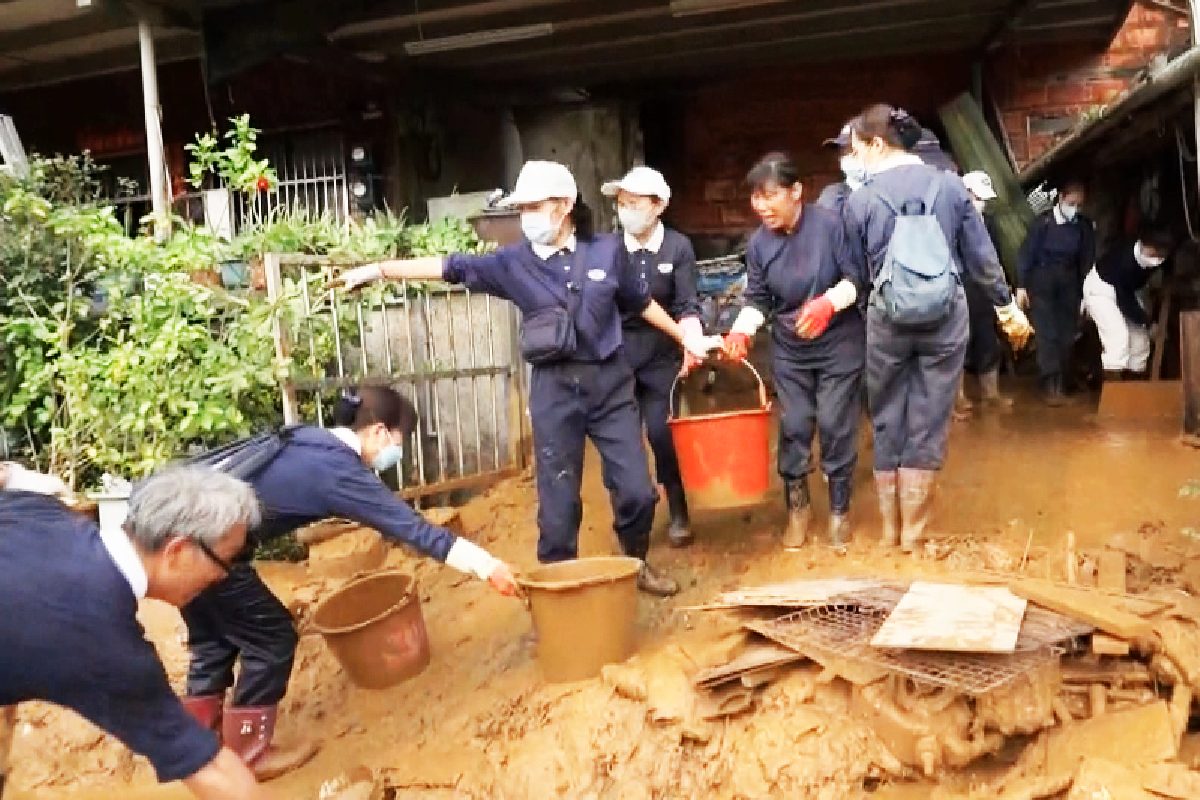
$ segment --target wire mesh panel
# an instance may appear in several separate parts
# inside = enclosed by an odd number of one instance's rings
[[[402,282],[355,295],[324,290],[335,269],[328,259],[273,255],[267,258],[268,294],[289,306],[278,335],[282,353],[293,361],[292,379],[285,394],[285,417],[327,426],[338,393],[360,385],[388,385],[414,402],[421,420],[412,441],[406,444],[401,476],[407,494],[415,497],[485,484],[521,466],[520,433],[524,406],[518,372],[522,363],[516,355],[511,334],[516,311],[510,304],[443,284]]]

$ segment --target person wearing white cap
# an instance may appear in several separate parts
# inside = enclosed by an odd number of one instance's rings
[[[987,296],[974,281],[965,281],[963,285],[966,296],[970,318],[970,330],[964,370],[976,375],[979,382],[983,403],[995,407],[1010,407],[1013,400],[999,392],[999,370],[1002,358],[1002,349],[995,325],[995,312]],[[985,213],[986,203],[997,197],[991,177],[984,171],[972,171],[963,176],[963,181],[971,195],[972,205],[983,217],[987,231],[993,243],[997,241],[990,216]],[[957,407],[959,413],[971,411],[972,405],[961,392]]]
[[[673,316],[683,329],[703,334],[696,284],[695,254],[688,237],[665,226],[660,219],[671,198],[671,190],[661,173],[649,167],[637,166],[620,180],[607,182],[600,187],[603,195],[615,198],[624,243],[636,269],[647,282],[653,299]],[[686,499],[670,428],[670,396],[676,376],[693,368],[698,360],[680,350],[665,333],[645,321],[639,313],[622,314],[623,353],[634,372],[638,405],[654,458],[657,481],[663,488],[670,511],[668,538],[672,546],[684,547],[692,542]]]
[[[841,214],[802,202],[803,188],[795,161],[786,153],[770,153],[747,173],[752,207],[763,222],[747,245],[747,301],[726,337],[726,353],[734,359],[745,359],[751,340],[768,317],[773,317],[772,340],[773,373],[781,409],[777,469],[784,483],[788,520],[782,536],[784,548],[798,548],[807,541],[812,515],[808,477],[814,466],[813,439],[820,438],[820,466],[828,481],[830,507],[829,538],[834,545],[845,545],[850,537],[849,514],[861,411],[866,324],[855,302],[865,284],[851,256]]]
[[[548,161],[529,161],[522,168],[513,191],[500,205],[519,209],[525,241],[482,255],[459,255],[383,261],[346,271],[336,282],[349,290],[379,279],[442,280],[512,301],[523,313],[519,342],[524,356],[533,366],[530,402],[538,496],[538,560],[547,564],[576,558],[582,513],[581,488],[585,442],[590,437],[600,454],[613,506],[616,533],[626,554],[646,561],[657,497],[644,448],[633,374],[622,354],[621,312],[638,314],[699,359],[720,345],[720,339],[681,327],[650,295],[649,287],[637,272],[621,239],[613,236],[591,237],[587,208],[579,201],[576,182],[566,166]],[[643,564],[638,580],[639,589],[666,596],[679,590],[676,582]]]

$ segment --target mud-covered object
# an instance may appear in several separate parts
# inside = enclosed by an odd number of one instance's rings
[[[5,645],[5,657],[0,659],[0,707],[38,699],[68,708],[113,735],[133,751],[148,758],[161,782],[189,778],[214,759],[220,747],[217,738],[190,716],[172,690],[160,658],[137,619],[138,599],[103,543],[96,524],[52,498],[28,493],[0,493],[0,569],[6,577],[0,584],[0,639]]]

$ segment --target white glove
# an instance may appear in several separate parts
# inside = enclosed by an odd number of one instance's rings
[[[684,349],[696,357],[702,359],[706,357],[710,351],[722,348],[723,341],[720,336],[707,336],[697,333],[694,329],[685,332],[682,344]]]
[[[368,284],[382,280],[384,276],[381,266],[377,264],[369,264],[364,266],[353,268],[342,273],[332,280],[333,285],[338,286],[347,291],[352,291]]]
[[[3,487],[5,490],[30,492],[47,495],[66,495],[70,493],[68,488],[62,480],[56,476],[44,474],[29,470],[16,463],[7,463],[8,478]]]
[[[1033,333],[1033,330],[1027,318],[1016,301],[995,310],[1001,327],[1015,350],[1022,350]]]
[[[446,558],[446,564],[464,573],[473,575],[481,580],[487,581],[501,562],[485,550],[469,540],[462,537],[457,537]]]
[[[1015,293],[1015,303],[1022,309],[1027,309],[1029,306],[1029,297],[1026,289],[1022,288],[1018,288]]]

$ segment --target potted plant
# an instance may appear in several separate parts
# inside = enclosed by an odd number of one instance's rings
[[[231,118],[232,128],[220,138],[211,133],[198,134],[195,142],[184,146],[193,158],[189,166],[189,182],[203,193],[205,224],[220,237],[226,240],[232,239],[234,231],[233,193],[238,192],[245,196],[248,206],[252,207],[251,199],[256,193],[274,190],[278,183],[278,178],[266,159],[256,159],[258,130],[251,126],[249,114]],[[228,144],[221,148],[222,139]]]

